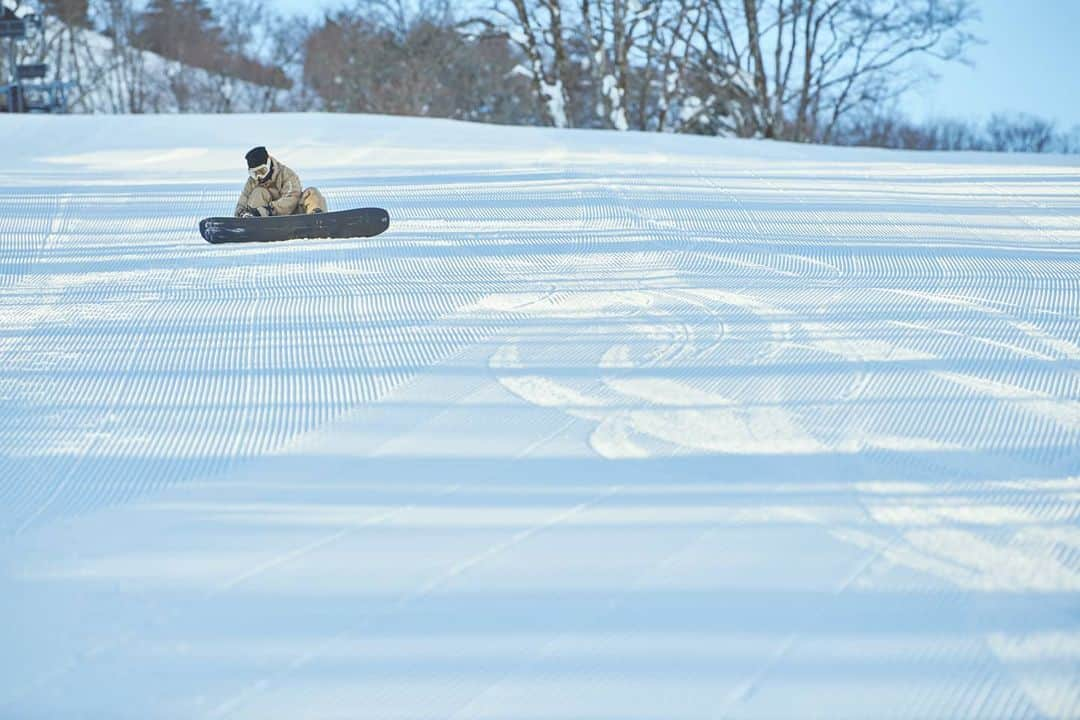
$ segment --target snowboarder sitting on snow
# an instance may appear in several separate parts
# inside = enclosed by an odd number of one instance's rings
[[[252,149],[246,155],[250,176],[245,185],[235,210],[235,217],[247,217],[318,213],[327,211],[327,204],[321,193],[315,188],[301,189],[301,183],[296,173],[273,157],[269,155],[265,147],[260,146]]]

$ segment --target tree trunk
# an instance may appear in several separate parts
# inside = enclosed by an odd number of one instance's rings
[[[758,20],[758,11],[756,0],[743,0],[744,11],[746,17],[748,40],[748,47],[753,63],[753,72],[755,88],[758,95],[756,103],[763,113],[763,127],[759,127],[766,137],[773,137],[772,121],[770,107],[770,101],[766,71],[761,48]]]

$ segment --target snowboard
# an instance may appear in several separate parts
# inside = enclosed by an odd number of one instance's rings
[[[214,243],[270,242],[297,239],[370,237],[383,233],[389,226],[389,216],[386,210],[379,208],[361,208],[341,211],[281,216],[241,218],[227,217],[214,217],[203,219],[199,224],[200,233],[207,242]]]

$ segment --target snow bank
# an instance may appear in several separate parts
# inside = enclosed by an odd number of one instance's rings
[[[13,138],[0,184],[0,599],[0,715],[16,717],[606,717],[1075,717],[1079,714],[1080,456],[1080,172],[1074,158],[904,153],[662,135],[523,129],[387,117],[280,116],[0,117],[0,133]],[[244,178],[243,152],[261,142],[327,195],[332,207],[386,206],[393,226],[376,239],[227,247],[202,243],[196,220],[230,210]]]

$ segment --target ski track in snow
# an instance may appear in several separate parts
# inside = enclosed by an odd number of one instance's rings
[[[232,209],[250,129],[246,118],[2,118],[21,139],[0,189],[0,571],[1,717],[300,718],[1080,717],[1080,169],[1059,158],[927,155],[690,138],[549,131],[373,117],[283,115],[258,119],[279,154],[336,207],[378,205],[390,209],[391,230],[377,239],[211,247],[197,237],[197,219]]]

